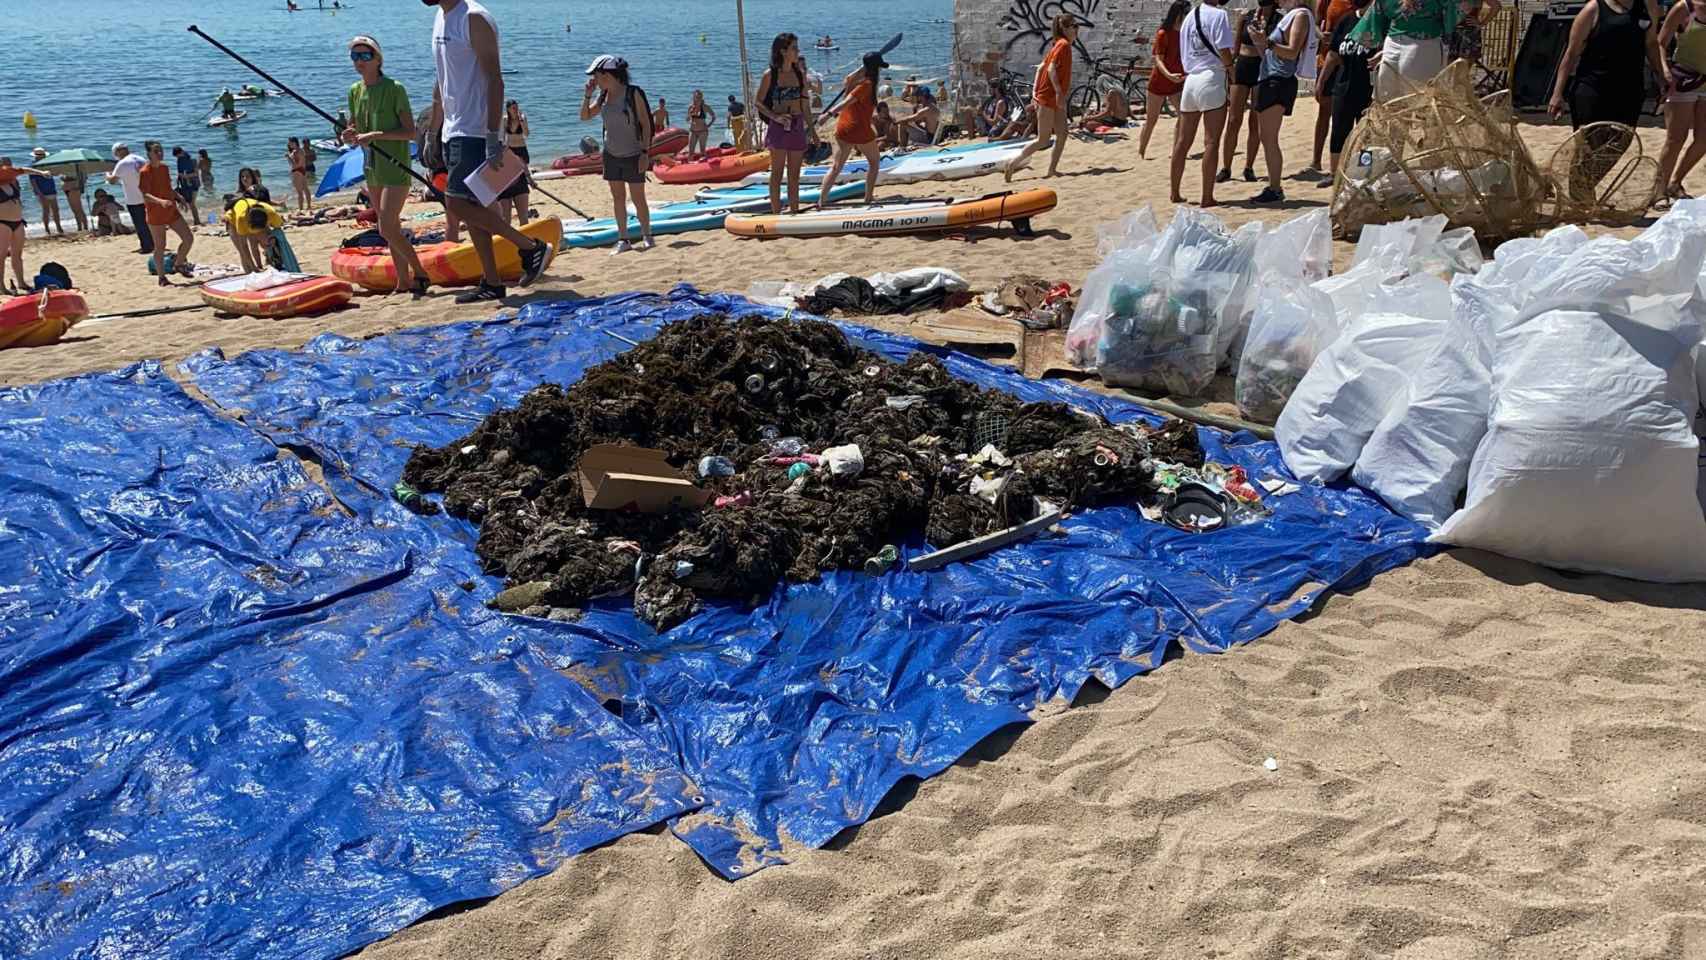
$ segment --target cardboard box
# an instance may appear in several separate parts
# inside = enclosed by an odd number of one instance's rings
[[[710,499],[710,492],[700,488],[667,463],[666,456],[662,451],[617,444],[602,444],[591,447],[583,454],[578,467],[578,478],[587,507],[597,509],[658,513],[674,508],[700,508]]]

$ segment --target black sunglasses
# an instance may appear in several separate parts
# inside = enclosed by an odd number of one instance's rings
[[[370,50],[358,50],[350,50],[350,57],[353,62],[367,62],[376,59],[376,54]]]

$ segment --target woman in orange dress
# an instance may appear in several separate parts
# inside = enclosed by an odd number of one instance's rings
[[[1014,173],[1052,139],[1053,148],[1047,177],[1052,178],[1058,175],[1058,165],[1064,150],[1068,132],[1067,102],[1071,89],[1072,47],[1079,33],[1078,21],[1071,15],[1062,13],[1053,18],[1051,45],[1037,71],[1033,99],[1037,115],[1037,138],[1009,163],[1004,172],[1006,180],[1010,182]]]
[[[1171,103],[1176,113],[1179,105],[1178,96],[1182,89],[1185,73],[1181,60],[1179,28],[1191,6],[1188,0],[1174,0],[1152,41],[1154,60],[1147,88],[1148,95],[1144,121],[1140,136],[1139,158],[1147,159],[1147,149],[1153,131],[1160,116],[1160,107],[1163,102]]]
[[[888,66],[880,53],[865,54],[861,69],[851,73],[844,79],[846,95],[839,107],[835,134],[837,145],[831,168],[822,183],[816,208],[822,210],[831,191],[852,152],[857,149],[867,161],[865,201],[868,205],[875,201],[874,193],[880,166],[880,145],[872,122],[876,109],[875,91],[881,70]]]

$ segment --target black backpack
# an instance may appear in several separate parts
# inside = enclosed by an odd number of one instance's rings
[[[634,134],[637,140],[644,140],[645,124],[652,115],[649,100],[643,88],[635,85],[629,85],[629,103],[631,118],[634,124]],[[641,114],[634,111],[633,99],[636,95],[639,99],[640,108],[646,120],[641,120]],[[649,142],[642,142],[642,147],[649,151],[651,145]],[[654,137],[657,132],[653,130]]]

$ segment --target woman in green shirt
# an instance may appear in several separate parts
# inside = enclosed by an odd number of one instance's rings
[[[377,218],[377,228],[389,247],[397,277],[396,292],[410,291],[417,297],[425,294],[430,280],[401,225],[400,214],[409,192],[409,145],[416,136],[414,117],[402,84],[382,74],[382,50],[375,39],[359,35],[349,42],[349,54],[360,79],[352,85],[348,97],[349,126],[343,131],[343,141],[366,149],[365,179]]]
[[[1375,70],[1375,102],[1383,103],[1412,92],[1433,79],[1446,65],[1445,39],[1454,33],[1461,15],[1461,0],[1374,0],[1349,39],[1380,52],[1370,61]]]

